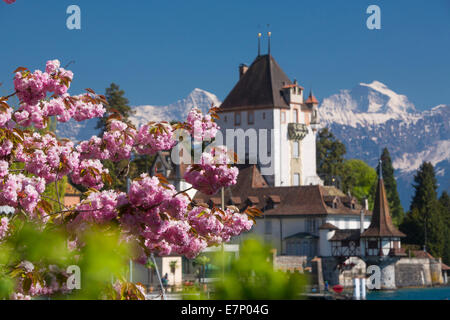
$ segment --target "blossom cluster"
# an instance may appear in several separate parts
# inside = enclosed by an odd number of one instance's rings
[[[184,175],[184,179],[195,188],[208,195],[212,195],[218,192],[222,187],[226,187],[235,184],[238,174],[238,169],[229,164],[230,160],[228,158],[226,147],[218,147],[209,152],[202,153],[199,164],[190,165]]]
[[[148,124],[141,127],[137,135],[136,140],[137,143],[136,150],[139,154],[144,155],[154,155],[159,151],[170,150],[175,146],[176,142],[174,139],[174,135],[172,127],[167,124],[161,123],[162,124],[154,125]]]
[[[216,135],[218,130],[220,129],[209,114],[203,115],[201,111],[197,108],[193,108],[188,114],[186,123],[189,125],[191,135],[193,136],[195,141],[209,141],[213,139]]]
[[[103,116],[106,110],[103,106],[91,93],[75,96],[70,96],[67,92],[73,77],[73,73],[60,67],[60,62],[57,60],[47,61],[45,72],[38,70],[32,73],[28,70],[20,67],[14,78],[14,84],[17,95],[21,103],[19,108],[14,114],[15,121],[22,126],[28,126],[33,125],[37,128],[41,129],[47,126],[48,117],[55,116],[58,121],[62,122],[66,122],[73,118],[77,121],[81,121]],[[0,125],[6,123],[9,114],[5,113],[0,118]],[[48,93],[53,93],[50,101],[46,100]]]
[[[46,184],[44,178],[36,177],[29,178],[22,174],[9,174],[0,185],[0,204],[15,207],[21,206],[32,218],[35,209],[40,199],[40,194],[44,192]]]
[[[71,120],[80,121],[104,116],[106,98],[95,94],[91,89],[85,89],[88,93],[72,97],[68,92],[73,76],[72,72],[62,69],[58,60],[47,61],[45,72],[37,70],[32,73],[26,68],[18,68],[14,78],[15,93],[21,102],[15,112],[7,103],[9,97],[0,97],[0,205],[7,205],[22,210],[28,219],[38,220],[44,224],[57,221],[67,223],[71,246],[82,246],[78,233],[91,225],[113,222],[120,226],[125,240],[138,241],[145,256],[152,252],[160,255],[179,254],[192,259],[208,246],[219,244],[250,229],[253,224],[246,215],[238,212],[237,208],[222,210],[198,207],[184,191],[179,191],[163,177],[144,174],[130,182],[128,193],[105,189],[104,180],[110,180],[108,169],[103,167],[102,160],[118,161],[131,159],[132,154],[152,155],[173,149],[177,145],[176,132],[177,128],[186,128],[196,142],[213,139],[219,129],[214,121],[215,113],[204,115],[195,107],[189,114],[186,122],[172,125],[166,122],[158,123],[152,122],[137,128],[113,114],[108,117],[106,129],[101,137],[95,136],[76,145],[69,140],[59,139],[52,133],[46,133],[26,128],[32,126],[38,129],[46,127],[50,117],[55,117],[60,123]],[[195,189],[210,196],[220,189],[236,183],[238,168],[232,167],[226,147],[216,147],[201,154],[200,162],[187,167],[184,178]],[[66,208],[50,219],[53,208],[42,195],[48,184],[58,182],[67,175],[74,183],[89,188],[80,203]],[[61,278],[58,270],[50,268],[36,271],[31,263],[26,263],[22,266],[24,274],[35,272],[44,273],[49,281],[33,283],[29,289],[15,292],[13,299],[27,299],[36,295],[47,295],[66,290],[62,283],[54,280]],[[0,218],[0,241],[10,231],[8,218]],[[62,199],[48,199],[58,202]]]
[[[100,160],[86,159],[81,161],[79,166],[76,169],[71,175],[71,177],[74,183],[85,186],[85,187],[90,188],[100,189],[104,186],[102,178],[104,174],[108,174],[109,170],[104,168]]]
[[[19,145],[16,155],[16,160],[25,163],[25,167],[28,172],[44,179],[48,183],[56,181],[76,170],[79,166],[79,156],[78,152],[74,152],[74,144],[69,141],[58,141],[54,135],[50,134],[42,135],[36,132],[30,135],[25,135],[22,145]]]
[[[20,271],[20,278],[17,291],[12,294],[11,299],[14,300],[30,300],[34,297],[39,296],[49,296],[58,293],[68,294],[71,291],[67,288],[66,281],[68,274],[62,269],[55,265],[49,265],[48,267],[38,268],[30,261],[22,261],[17,267]],[[39,279],[35,279],[38,281],[33,281],[27,290],[24,290],[23,282],[27,279],[33,278],[37,271],[44,276]]]
[[[90,193],[86,199],[76,206],[76,212],[79,213],[71,224],[74,229],[86,223],[104,223],[116,218],[118,213],[117,208],[127,203],[127,196],[123,193],[112,190],[108,190],[106,191]]]
[[[89,141],[83,141],[77,146],[77,150],[81,155],[81,159],[98,159],[102,160],[109,159],[116,162],[122,160],[130,158],[135,143],[136,131],[133,127],[126,123],[119,120],[113,120],[108,125],[108,130],[104,133],[102,138],[94,136]]]

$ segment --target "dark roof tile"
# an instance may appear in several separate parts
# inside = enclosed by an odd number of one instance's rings
[[[246,72],[241,78],[226,98],[220,107],[224,112],[226,109],[243,108],[288,108],[289,106],[282,94],[282,88],[288,85],[292,85],[292,83],[271,55],[264,55],[256,58],[255,60]]]

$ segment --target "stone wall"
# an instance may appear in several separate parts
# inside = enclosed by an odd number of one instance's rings
[[[430,267],[429,263],[429,259],[408,258],[404,258],[399,260],[396,264],[395,269],[397,277],[396,278],[396,284],[399,288],[403,287],[424,286],[429,286],[432,284],[431,279]]]
[[[395,264],[396,278],[396,284],[398,288],[404,287],[427,286],[438,285],[443,284],[443,280],[441,266],[440,260],[420,258],[402,258]]]
[[[288,271],[295,272],[293,271],[303,272],[307,262],[307,257],[305,256],[274,256],[274,268],[277,270]]]
[[[388,257],[381,259],[376,257],[367,259],[367,266],[372,265],[378,265],[381,270],[381,285],[382,289],[391,289],[407,287],[423,287],[442,284],[444,283],[441,267],[439,260],[420,258],[394,258]],[[322,257],[322,265],[323,279],[328,282],[331,286],[338,284],[346,286],[352,286],[351,279],[365,272],[365,263],[357,258],[351,258],[346,262],[352,262],[356,265],[350,270],[339,272],[336,267],[337,263],[337,259],[333,257]]]

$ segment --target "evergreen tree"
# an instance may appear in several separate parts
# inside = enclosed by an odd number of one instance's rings
[[[128,99],[124,96],[125,94],[124,90],[121,90],[117,84],[113,83],[107,88],[105,92],[105,96],[107,100],[109,105],[105,107],[107,111],[103,117],[99,119],[97,125],[96,129],[101,129],[101,135],[106,129],[107,118],[113,113],[118,113],[122,116],[124,121],[127,122],[130,116],[135,112],[130,108]]]
[[[387,148],[384,148],[381,156],[382,164],[382,173],[386,191],[387,197],[389,204],[391,216],[393,221],[396,226],[399,226],[403,220],[404,216],[404,211],[398,194],[396,180],[394,174],[394,169],[392,165],[392,161],[389,152]],[[377,172],[379,172],[379,164],[377,167]]]
[[[444,253],[442,258],[443,258],[444,263],[449,264],[450,264],[450,198],[447,192],[445,191],[444,191],[439,199],[440,204],[441,206],[441,210],[443,217],[445,232],[444,231],[445,238]]]
[[[404,222],[401,226],[401,230],[405,232],[409,238],[405,239],[408,243],[426,246],[427,251],[436,257],[442,257],[445,249],[445,231],[441,206],[437,198],[437,184],[433,164],[424,161],[414,178],[414,185],[415,193],[412,200],[410,210]]]
[[[346,152],[345,145],[340,141],[326,128],[319,131],[317,145],[317,170],[318,174],[324,181],[326,185],[336,185],[335,180],[341,180],[344,160],[344,156]],[[339,183],[338,187],[342,187]]]

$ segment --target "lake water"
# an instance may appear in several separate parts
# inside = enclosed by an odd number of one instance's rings
[[[450,286],[445,287],[431,288],[426,288],[402,289],[394,291],[388,291],[370,292],[367,296],[367,300],[450,300]]]

